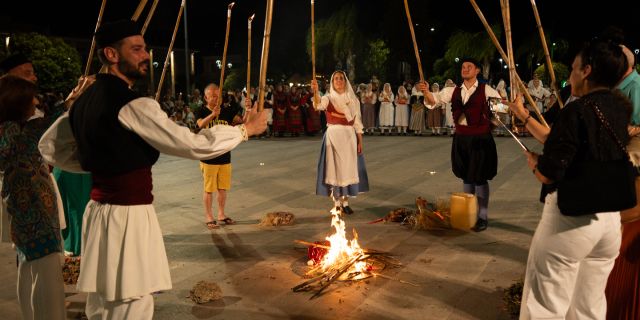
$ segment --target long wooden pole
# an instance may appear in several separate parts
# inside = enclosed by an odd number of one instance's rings
[[[272,22],[273,4],[274,0],[267,0],[266,12],[265,19],[265,26],[263,40],[262,53],[261,58],[260,77],[259,84],[258,113],[262,111],[264,107],[264,101],[266,90],[266,80],[268,61],[270,38],[271,26]]]
[[[182,0],[177,19],[174,29],[172,37],[165,60],[162,73],[160,79],[156,92],[155,99],[159,102],[160,100],[163,84],[166,74],[167,69],[173,48],[175,40],[180,23],[182,15],[185,5],[185,0]]]
[[[95,30],[93,35],[90,49],[85,69],[84,76],[87,77],[90,71],[94,53],[96,43],[95,34],[100,26],[101,24],[107,0],[102,0],[101,6],[99,11],[99,15],[96,24]]]
[[[515,64],[513,51],[511,26],[510,19],[510,15],[509,0],[500,0],[500,5],[501,5],[503,21],[505,30],[505,34],[507,49],[508,61],[506,61],[509,71],[510,83],[515,83],[514,78],[515,68]],[[511,85],[511,101],[514,101],[517,93],[517,90],[516,86]]]
[[[420,55],[420,51],[419,51],[416,38],[414,28],[411,17],[408,2],[408,0],[404,0],[404,4],[407,17],[411,34],[412,39],[419,73],[421,83],[422,82],[424,82],[424,76],[421,63]]]
[[[247,99],[251,99],[250,95],[251,69],[251,47],[252,37],[251,33],[252,27],[252,20],[254,19],[255,15],[256,14],[252,14],[248,19],[248,39],[247,70],[247,80],[246,85]]]
[[[217,106],[220,106],[222,102],[222,97],[225,71],[226,67],[226,63],[228,44],[230,29],[231,14],[233,6],[234,6],[235,2],[233,2],[228,5],[227,18],[226,29],[225,40],[222,59],[221,70],[219,85],[219,97],[217,100]]]
[[[315,17],[314,0],[311,0],[311,45],[312,67],[312,79],[316,81],[316,63],[315,40]],[[314,94],[313,98],[314,102],[315,106],[320,104],[319,96],[318,94]]]
[[[550,85],[553,90],[560,107],[560,108],[564,108],[564,104],[560,97],[554,70],[546,39],[537,7],[535,0],[531,0],[532,7],[536,21],[543,48],[545,53],[547,69],[549,73],[551,81]]]
[[[132,21],[136,21],[138,20],[148,1],[149,0],[140,0],[140,1],[136,9],[133,14],[131,19]]]
[[[489,25],[482,12],[478,6],[475,0],[470,0],[470,1],[476,12],[486,29],[491,39],[499,53],[502,57],[504,61],[508,61],[510,59],[504,51],[493,31]],[[521,92],[524,96],[528,103],[531,104],[540,121],[545,127],[549,128],[549,127],[543,116],[542,116],[535,103],[528,91],[527,88],[517,73],[515,73],[515,82],[519,87]]]
[[[154,0],[145,21],[141,30],[141,35],[145,36],[144,35],[153,16],[159,0]]]

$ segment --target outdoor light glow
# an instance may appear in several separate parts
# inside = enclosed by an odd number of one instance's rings
[[[504,65],[504,69],[507,69],[509,67],[506,65]]]
[[[432,27],[430,30],[430,31],[434,32],[435,30],[436,29]]]
[[[10,36],[7,36],[5,39],[5,44],[7,49],[9,48],[10,42]]]
[[[227,66],[228,68],[232,68],[232,63],[228,63]]]
[[[454,59],[456,63],[457,63],[461,60],[457,57]]]
[[[501,62],[502,64],[503,60],[502,58],[501,58],[499,58],[499,62]]]

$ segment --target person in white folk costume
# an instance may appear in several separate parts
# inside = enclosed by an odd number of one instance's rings
[[[361,99],[361,103],[363,104],[362,120],[364,128],[365,134],[373,134],[375,129],[375,122],[376,118],[375,109],[376,109],[375,105],[377,101],[377,94],[372,90],[373,86],[370,82],[366,87]]]
[[[391,130],[394,125],[394,109],[393,102],[395,97],[392,91],[391,87],[389,83],[385,83],[382,91],[379,95],[380,106],[379,115],[379,124],[382,136],[387,129],[391,135]]]
[[[335,208],[347,214],[352,214],[353,210],[349,206],[348,198],[356,196],[360,193],[369,191],[368,179],[363,154],[363,126],[361,121],[360,106],[359,101],[347,79],[346,74],[342,71],[335,71],[331,77],[331,84],[328,94],[322,97],[319,104],[314,104],[314,109],[325,111],[327,122],[327,129],[323,138],[318,165],[316,188],[316,195],[331,196],[334,202]],[[318,85],[316,80],[312,80],[311,88],[315,96],[318,92]]]
[[[45,161],[54,166],[73,172],[87,171],[93,174],[91,198],[86,208],[82,228],[82,249],[83,257],[77,286],[79,291],[88,293],[85,313],[89,319],[153,319],[153,292],[168,290],[172,287],[168,263],[161,232],[153,205],[151,167],[157,161],[160,152],[191,159],[208,159],[230,151],[250,136],[263,132],[266,127],[266,114],[252,111],[246,124],[237,126],[216,126],[193,134],[188,128],[178,126],[168,118],[155,100],[139,95],[131,89],[135,81],[146,78],[149,66],[149,55],[139,28],[134,22],[128,20],[102,24],[96,33],[97,52],[100,60],[107,69],[107,73],[97,75],[97,79],[75,102],[68,115],[63,115],[44,135],[38,146]]]
[[[534,100],[538,109],[541,113],[545,111],[545,101],[551,96],[551,92],[543,86],[541,80],[538,79],[537,76],[534,76],[533,80],[529,81],[528,88],[529,93]]]
[[[432,107],[434,108],[428,108],[431,109],[427,111],[427,125],[431,130],[431,134],[432,136],[436,135],[440,135],[440,131],[442,126],[443,119],[442,115],[444,111],[442,107],[445,103],[438,103]],[[436,95],[440,90],[439,84],[434,82],[431,86],[431,92]]]
[[[395,125],[397,129],[399,134],[407,135],[407,129],[409,122],[409,105],[408,107],[410,97],[407,92],[406,88],[404,86],[400,86],[398,90],[398,94],[395,101],[396,105],[395,114]]]
[[[452,110],[452,102],[448,102],[444,104],[445,114],[444,126],[445,126],[451,136],[455,133],[455,129],[454,124]],[[455,87],[455,83],[451,79],[447,79],[444,84],[444,88]]]

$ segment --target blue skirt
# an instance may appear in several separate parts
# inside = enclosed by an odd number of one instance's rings
[[[326,148],[325,137],[323,136],[318,164],[316,190],[316,195],[328,196],[332,195],[333,190],[333,197],[346,196],[356,196],[357,194],[369,191],[368,175],[366,170],[364,157],[362,153],[357,156],[358,173],[359,183],[346,186],[333,186],[325,183],[325,170]]]

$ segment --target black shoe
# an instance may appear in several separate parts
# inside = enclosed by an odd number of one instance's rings
[[[488,221],[483,219],[478,219],[475,225],[472,229],[473,230],[476,232],[480,232],[486,230],[488,226]]]
[[[349,206],[343,206],[342,209],[343,212],[350,215],[351,214],[355,213],[354,212]]]

